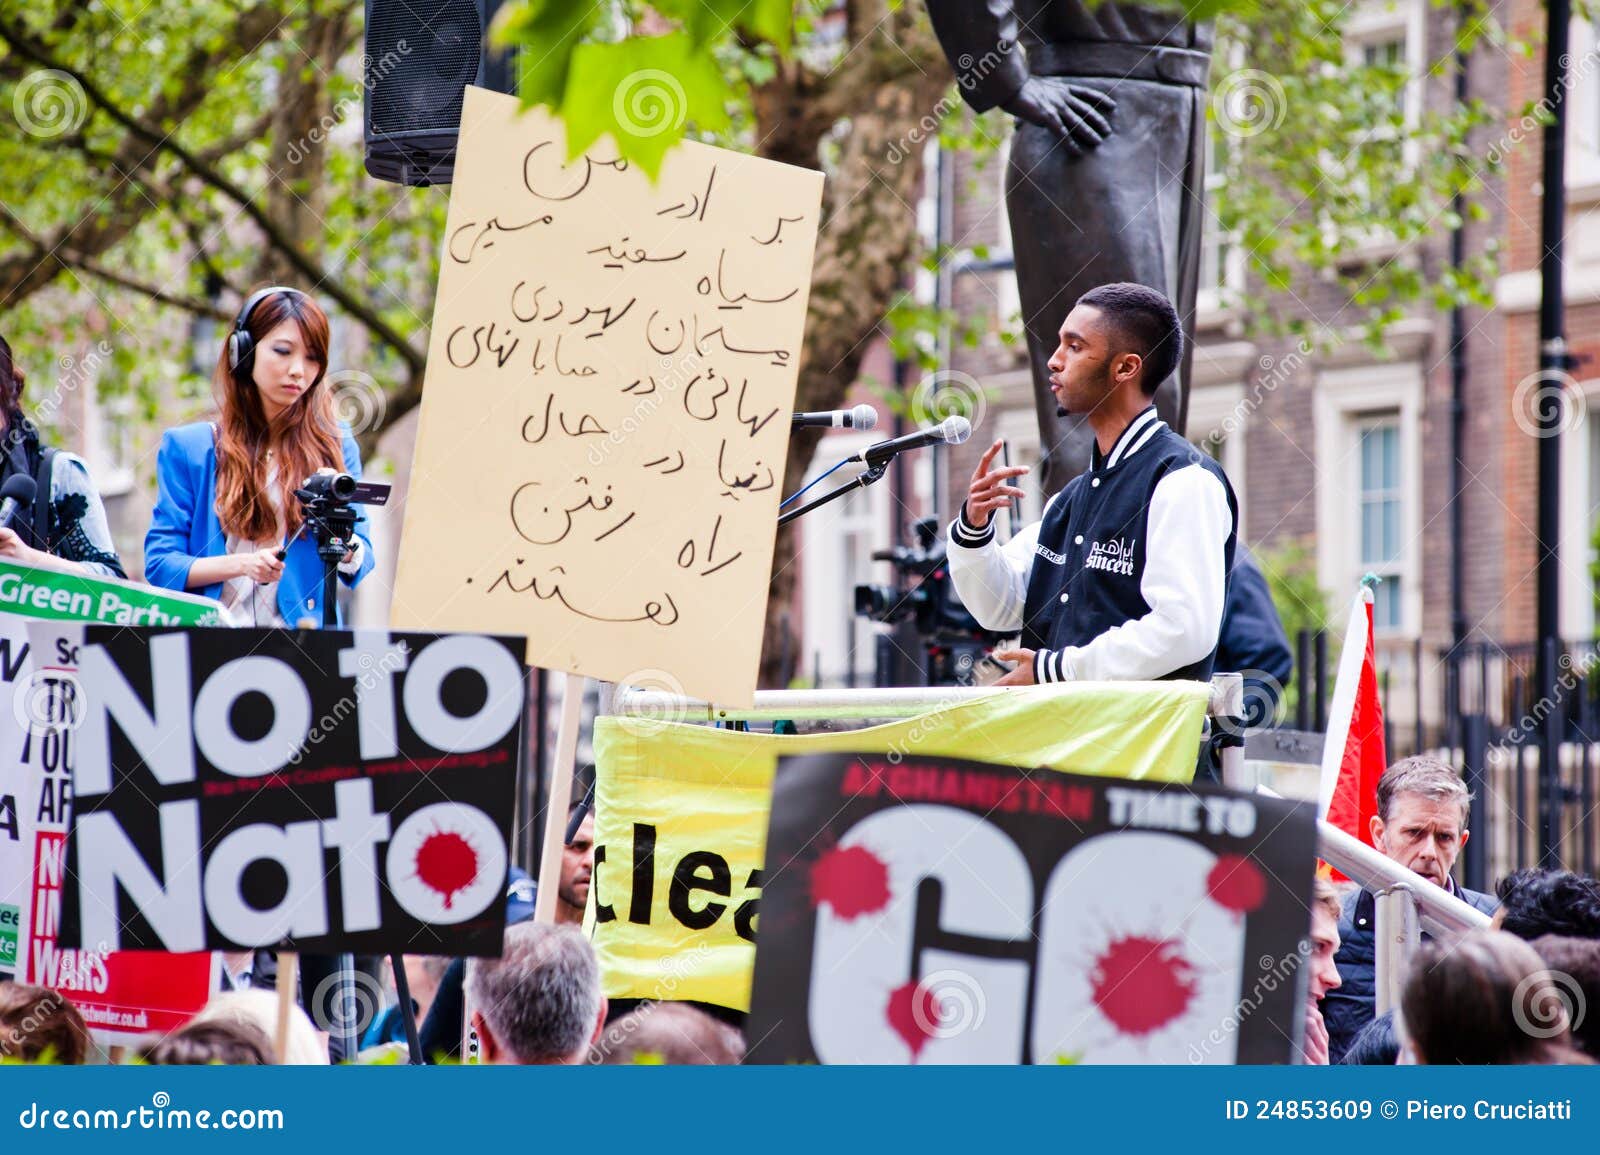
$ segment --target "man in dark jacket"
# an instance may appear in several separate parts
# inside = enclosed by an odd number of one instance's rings
[[[1293,655],[1266,578],[1250,551],[1239,544],[1230,578],[1214,671],[1244,674],[1245,725],[1250,728],[1271,724],[1293,672]]]
[[[1486,914],[1492,914],[1498,906],[1495,897],[1462,888],[1450,877],[1454,863],[1469,836],[1466,823],[1471,795],[1452,765],[1430,756],[1416,756],[1394,763],[1381,776],[1377,793],[1378,814],[1372,820],[1372,844],[1392,860]],[[1339,931],[1341,945],[1335,959],[1343,984],[1323,997],[1321,1008],[1329,1036],[1330,1061],[1338,1063],[1361,1030],[1373,1019],[1375,1011],[1375,897],[1363,888],[1345,897]]]

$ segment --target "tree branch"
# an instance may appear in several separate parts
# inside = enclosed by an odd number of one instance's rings
[[[170,153],[196,178],[234,201],[259,229],[268,243],[280,250],[291,267],[394,350],[414,372],[425,364],[425,356],[379,315],[377,311],[355,296],[306,254],[260,207],[253,196],[192,150],[119,106],[89,77],[19,30],[14,23],[0,16],[0,33],[16,50],[41,66],[62,71],[80,85],[89,101],[128,132],[146,141],[154,149]]]

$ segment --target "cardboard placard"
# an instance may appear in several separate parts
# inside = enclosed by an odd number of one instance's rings
[[[953,760],[833,754],[782,760],[776,775],[748,1036],[751,1061],[850,1063],[1282,1063],[1291,1061],[1303,1017],[1310,901],[1314,870],[1314,809],[1308,805],[1223,790],[1082,777]]]
[[[668,154],[655,185],[600,143],[568,162],[562,125],[540,110],[521,112],[514,97],[467,89],[391,618],[396,627],[524,632],[529,664],[741,704],[753,696],[820,205],[822,174],[690,141]]]
[[[515,771],[526,699],[521,638],[336,631],[245,630],[172,632],[86,627],[79,659],[75,789],[61,940],[116,948],[183,950],[275,947],[318,952],[498,955],[501,945]]]

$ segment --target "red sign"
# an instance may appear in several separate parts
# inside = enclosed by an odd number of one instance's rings
[[[204,1007],[215,987],[214,956],[209,952],[179,954],[60,948],[57,941],[66,838],[60,831],[38,831],[26,958],[19,969],[24,981],[58,990],[74,1003],[97,1040],[110,1044],[127,1042],[129,1037],[174,1031]]]

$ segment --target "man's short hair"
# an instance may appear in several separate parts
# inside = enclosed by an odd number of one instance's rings
[[[1342,903],[1336,888],[1326,879],[1319,878],[1314,881],[1312,909],[1320,906],[1338,924],[1342,915]]]
[[[89,1037],[86,1025],[79,1011],[63,994],[47,988],[14,982],[0,982],[0,1059],[75,1065],[82,1065],[87,1052]]]
[[[472,959],[468,968],[468,991],[472,1007],[483,1016],[496,1042],[522,1063],[563,1062],[585,1051],[598,1021],[601,999],[598,965],[590,944],[576,927],[525,922],[507,928],[500,959]]]
[[[1378,815],[1385,823],[1389,822],[1392,805],[1396,796],[1403,793],[1416,794],[1438,802],[1455,801],[1460,807],[1462,829],[1467,827],[1472,795],[1454,766],[1439,758],[1427,755],[1416,755],[1399,760],[1385,770],[1380,778],[1377,790]]]
[[[1591,1058],[1600,1061],[1600,940],[1545,935],[1533,940],[1531,944],[1550,971],[1556,990],[1568,1006],[1573,1045]]]
[[[655,1064],[680,1065],[736,1065],[742,1061],[745,1049],[744,1040],[737,1030],[695,1007],[684,1003],[660,1002],[645,1004],[609,1023],[591,1050],[590,1062],[607,1065]]]
[[[1151,396],[1179,365],[1184,351],[1184,333],[1179,315],[1170,300],[1159,291],[1138,283],[1118,282],[1098,286],[1081,295],[1076,304],[1094,307],[1105,317],[1113,334],[1114,353],[1131,352],[1140,356],[1142,364],[1140,384],[1145,396]]]
[[[1500,881],[1496,892],[1501,904],[1501,928],[1524,940],[1532,940],[1547,934],[1600,940],[1600,882],[1591,877],[1564,870],[1525,868],[1512,872]]]

